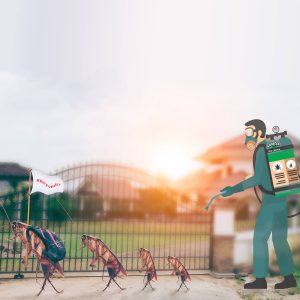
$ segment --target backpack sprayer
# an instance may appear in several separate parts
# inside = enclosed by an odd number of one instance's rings
[[[282,197],[296,194],[300,194],[300,180],[298,172],[297,163],[295,156],[294,146],[289,138],[287,138],[287,131],[281,132],[278,126],[272,127],[273,134],[266,135],[266,143],[258,146],[255,151],[254,156],[253,163],[255,163],[255,158],[258,148],[263,147],[265,152],[271,184],[272,186],[271,190],[267,190],[261,186],[258,186],[262,192],[278,197]],[[223,196],[221,192],[210,199],[209,203],[205,206],[205,210],[208,210],[217,197]],[[254,186],[255,194],[261,204],[261,200],[257,192],[256,187]],[[300,211],[297,213],[287,217],[293,217],[299,215]]]
[[[270,191],[264,190],[260,185],[260,189],[265,193],[272,194],[276,197],[280,197],[300,193],[300,180],[297,167],[297,162],[295,157],[294,146],[290,139],[286,138],[287,131],[279,132],[279,127],[274,125],[273,130],[274,134],[266,135],[267,142],[266,145],[262,145],[265,149],[266,156],[268,164],[269,172],[272,184],[272,190]]]

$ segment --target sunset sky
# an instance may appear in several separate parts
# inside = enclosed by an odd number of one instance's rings
[[[261,118],[265,120],[270,131],[273,125],[278,125],[300,138],[300,1],[239,1],[177,1],[173,0],[145,1],[14,1],[0,1],[0,108],[1,144],[0,161],[13,161],[49,172],[72,163],[97,160],[104,161],[124,162],[144,168],[154,173],[161,173],[175,179],[200,166],[193,158],[212,146],[243,132],[245,122],[253,118]]]

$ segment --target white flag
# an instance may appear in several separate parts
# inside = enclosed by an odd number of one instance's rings
[[[40,192],[44,194],[48,195],[56,193],[62,193],[64,189],[64,185],[62,179],[56,176],[49,176],[35,170],[32,170],[33,182],[33,186],[31,192],[31,194],[36,192]]]

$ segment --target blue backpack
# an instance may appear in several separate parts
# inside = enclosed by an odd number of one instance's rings
[[[56,263],[65,258],[66,254],[66,249],[64,244],[57,234],[54,233],[49,230],[46,230],[38,227],[30,226],[26,229],[26,236],[28,241],[30,241],[31,237],[30,238],[29,232],[31,231],[39,237],[43,242],[45,246],[45,248],[42,253],[44,257],[49,259],[51,262]]]

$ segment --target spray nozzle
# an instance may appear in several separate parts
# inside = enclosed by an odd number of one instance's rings
[[[224,195],[225,191],[224,191],[222,192],[221,192],[218,194],[212,197],[208,203],[204,208],[207,212],[209,208],[215,200],[217,198]]]

